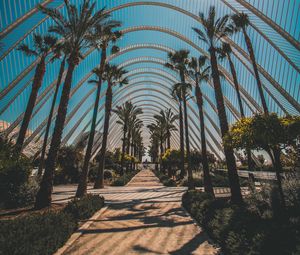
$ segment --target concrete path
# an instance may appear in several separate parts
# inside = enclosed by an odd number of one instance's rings
[[[106,255],[116,254],[120,255],[135,254],[180,254],[185,255],[192,254],[205,255],[218,254],[217,250],[209,242],[205,234],[184,211],[181,207],[181,197],[185,189],[181,188],[166,187],[162,186],[152,172],[148,170],[143,170],[136,175],[133,179],[126,187],[112,188],[105,189],[100,192],[105,198],[109,205],[108,209],[101,215],[97,219],[93,221],[89,228],[82,230],[82,235],[66,250],[64,254],[89,254]],[[60,193],[56,190],[54,197],[58,202],[64,200],[59,197]],[[70,189],[70,197],[74,190]]]

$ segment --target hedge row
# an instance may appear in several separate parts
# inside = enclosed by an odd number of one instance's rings
[[[175,181],[162,173],[159,171],[154,171],[155,175],[159,178],[160,182],[165,186],[172,187],[176,187],[177,185]]]
[[[283,255],[299,254],[297,248],[297,242],[299,250],[299,238],[297,241],[297,235],[299,235],[299,231],[294,223],[288,222],[282,219],[263,219],[258,215],[250,211],[245,207],[242,208],[232,205],[226,200],[213,199],[209,194],[197,191],[189,191],[183,195],[182,202],[184,207],[197,221],[207,232],[209,235],[222,249],[223,254],[234,255],[258,255],[262,254]]]
[[[0,220],[0,254],[19,255],[48,255],[52,254],[65,243],[78,226],[78,221],[90,218],[94,213],[103,207],[104,203],[104,198],[97,195],[88,195],[80,199],[76,199],[68,203],[64,210],[58,212],[48,211],[41,214],[36,214],[18,218],[11,220]]]
[[[131,171],[124,174],[124,175],[119,177],[112,181],[111,186],[124,186],[139,172],[137,171]]]
[[[214,187],[229,187],[229,180],[227,176],[227,175],[222,174],[218,173],[213,173],[215,174],[211,174],[211,178],[212,184]],[[201,178],[194,178],[194,185],[197,187],[203,187],[203,179]],[[247,179],[239,177],[240,185],[243,186],[248,186],[249,184]],[[187,185],[187,181],[186,179],[182,182],[182,186],[189,186]]]

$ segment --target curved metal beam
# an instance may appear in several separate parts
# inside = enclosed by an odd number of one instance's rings
[[[250,4],[243,0],[234,0],[236,1],[243,6],[249,10],[255,15],[265,22],[267,24],[272,28],[284,38],[298,50],[300,51],[300,44],[297,40],[284,30],[278,25],[260,11]]]
[[[127,33],[136,31],[145,30],[149,30],[158,31],[169,34],[178,38],[184,41],[204,55],[208,58],[210,59],[210,57],[208,53],[187,38],[181,34],[175,31],[168,29],[160,27],[150,26],[136,26],[138,27],[133,27],[126,29],[123,30],[123,33]],[[258,63],[258,69],[263,76],[267,79],[274,88],[278,90],[287,101],[291,104],[300,112],[300,104],[275,80],[273,78],[269,73],[265,71],[263,67],[261,67]],[[249,61],[250,61],[250,59],[247,53],[243,51],[240,47],[236,47],[239,52]],[[234,54],[241,63],[249,70],[249,68],[247,68],[247,64],[243,62],[238,54],[237,54],[233,51]],[[227,74],[227,77],[229,77],[228,73],[225,68],[218,64],[220,71]],[[273,93],[269,94],[273,99],[275,98],[273,94],[271,94]],[[254,76],[254,72],[253,71],[249,73]],[[230,43],[232,44],[235,42],[231,41]]]

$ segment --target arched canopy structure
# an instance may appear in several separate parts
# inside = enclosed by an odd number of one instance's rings
[[[279,1],[231,0],[187,0],[183,1],[169,0],[142,1],[126,0],[111,0],[101,1],[95,0],[97,8],[106,7],[113,19],[122,21],[122,38],[118,43],[121,52],[109,56],[109,61],[128,70],[129,84],[121,88],[116,87],[114,91],[113,108],[129,100],[145,110],[141,117],[145,126],[153,122],[153,115],[166,108],[171,108],[175,114],[178,110],[170,95],[171,86],[179,80],[178,74],[166,68],[164,64],[167,60],[167,53],[182,49],[188,49],[192,56],[204,55],[209,56],[207,46],[199,40],[191,28],[201,26],[198,13],[208,11],[209,6],[214,5],[218,15],[230,14],[243,11],[249,15],[251,23],[248,33],[253,44],[264,91],[270,111],[280,114],[300,114],[300,18],[299,0]],[[13,137],[17,135],[31,89],[34,71],[38,61],[32,57],[26,57],[16,48],[22,41],[31,46],[33,33],[45,34],[52,22],[48,17],[38,12],[36,5],[40,3],[46,6],[63,10],[63,1],[43,0],[13,0],[0,2],[0,37],[3,47],[0,52],[0,130]],[[69,107],[62,140],[62,144],[71,144],[89,130],[96,88],[87,82],[92,76],[91,70],[99,64],[100,53],[94,49],[88,49],[74,74]],[[233,52],[232,60],[237,70],[239,85],[246,116],[261,112],[262,108],[251,63],[242,33],[238,33],[231,38],[223,38],[232,46]],[[47,60],[46,74],[36,102],[25,144],[31,151],[38,147],[42,140],[58,74],[59,64],[58,59],[53,63]],[[223,157],[220,132],[213,85],[210,81],[202,84],[204,99],[204,109],[208,149],[219,158]],[[224,75],[222,86],[229,123],[233,123],[241,116],[229,66],[227,61],[219,62],[219,68]],[[192,98],[188,105],[191,145],[195,149],[201,149],[198,114],[196,99]],[[116,116],[112,116],[109,141],[110,150],[120,146],[121,135]],[[104,84],[101,95],[97,126],[97,131],[102,132],[106,83]],[[179,148],[179,132],[173,132],[172,147]],[[94,151],[98,150],[102,142],[96,139],[94,143]],[[144,129],[145,145],[149,145],[149,138],[145,127]],[[57,112],[58,101],[54,111],[54,119]],[[78,0],[70,0],[75,4],[80,4]],[[189,82],[194,86],[194,81],[189,78]]]

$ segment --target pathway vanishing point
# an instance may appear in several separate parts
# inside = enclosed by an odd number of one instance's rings
[[[150,170],[143,170],[138,173],[126,187],[108,188],[96,192],[105,197],[108,209],[95,220],[90,225],[87,229],[82,229],[82,235],[62,254],[85,254],[105,255],[150,254],[167,254],[186,255],[190,254],[207,255],[218,254],[218,250],[209,242],[206,234],[196,225],[188,214],[181,208],[181,197],[186,188],[178,187],[164,187]],[[54,200],[58,200],[59,192],[54,192]]]

